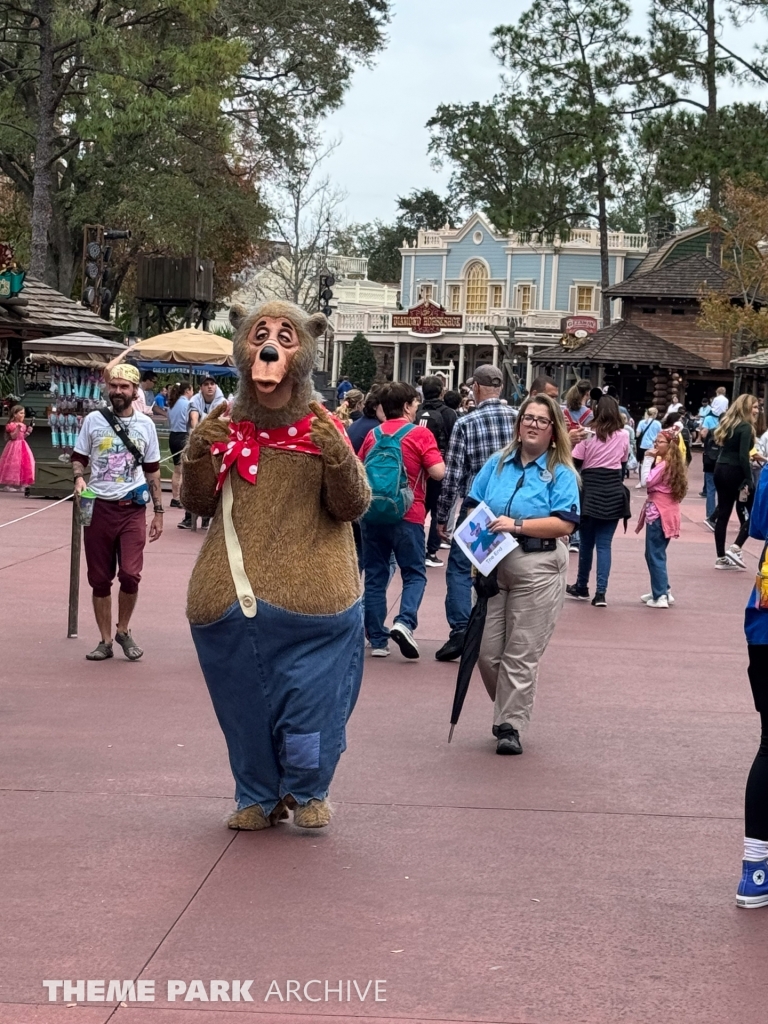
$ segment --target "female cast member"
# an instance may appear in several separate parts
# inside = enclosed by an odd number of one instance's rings
[[[677,434],[672,431],[662,431],[657,435],[655,447],[649,451],[649,457],[653,459],[653,465],[647,477],[647,498],[640,515],[636,532],[646,527],[645,556],[651,579],[651,593],[642,596],[641,600],[651,608],[668,608],[675,601],[670,592],[666,556],[669,540],[680,535],[680,504],[687,492],[687,474],[684,458],[677,442]]]
[[[33,428],[25,424],[25,408],[20,405],[15,405],[11,409],[6,427],[7,443],[0,459],[0,486],[12,489],[20,489],[33,485],[35,478],[35,460],[26,438],[32,433]]]
[[[496,517],[488,527],[493,533],[508,532],[516,538],[519,545],[497,565],[498,595],[490,599],[479,660],[482,678],[494,705],[494,726],[498,754],[522,754],[520,732],[530,721],[539,662],[547,646],[564,600],[568,559],[567,547],[557,539],[571,534],[579,520],[579,487],[564,419],[558,403],[543,394],[527,398],[521,406],[511,443],[487,461],[476,477],[469,496],[477,502],[485,501]]]

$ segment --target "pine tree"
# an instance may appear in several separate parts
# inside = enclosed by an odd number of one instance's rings
[[[377,371],[377,363],[371,344],[362,332],[358,332],[352,340],[345,348],[341,366],[341,375],[348,377],[351,383],[365,393],[370,389]]]

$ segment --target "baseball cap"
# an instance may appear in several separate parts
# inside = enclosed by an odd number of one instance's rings
[[[503,382],[503,377],[501,371],[496,367],[491,364],[484,364],[476,368],[471,379],[471,383],[487,387],[500,387]]]

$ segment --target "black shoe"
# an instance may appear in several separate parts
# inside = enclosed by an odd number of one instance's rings
[[[179,509],[183,507],[179,499],[171,499],[169,507],[174,508],[179,508]]]
[[[444,662],[455,660],[461,656],[463,650],[465,633],[461,632],[454,635],[435,653],[436,660]]]
[[[201,520],[201,529],[208,529],[210,522],[210,517],[203,517]]]
[[[498,739],[496,753],[502,755],[517,755],[522,754],[523,750],[520,740],[518,730],[507,724],[503,724],[495,728]]]
[[[603,607],[607,606],[606,597],[605,593],[597,591],[591,603],[595,607]]]
[[[699,497],[704,498],[708,497],[706,491],[701,491],[703,492],[699,492]]]
[[[190,514],[187,514],[181,522],[177,524],[178,529],[192,530],[192,519]]]
[[[569,597],[580,600],[589,600],[589,592],[587,588],[580,588],[575,584],[566,586],[566,592]]]

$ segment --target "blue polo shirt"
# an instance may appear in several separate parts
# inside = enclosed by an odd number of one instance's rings
[[[748,645],[768,645],[768,609],[760,609],[757,587],[753,587],[745,611],[745,632]],[[764,470],[759,477],[749,521],[749,536],[753,537],[765,542],[768,538],[768,473]],[[761,554],[760,562],[762,566],[763,557]]]
[[[658,419],[654,419],[647,425],[641,434],[637,438],[637,444],[641,450],[647,450],[653,447],[655,440],[661,429],[661,424]]]
[[[547,466],[547,451],[523,468],[519,450],[507,457],[500,472],[496,472],[502,452],[496,453],[485,463],[476,476],[471,488],[469,497],[477,501],[484,501],[497,516],[504,515],[514,519],[544,518],[550,516],[557,516],[570,522],[579,523],[580,501],[578,477],[575,471],[559,464],[551,473]]]

